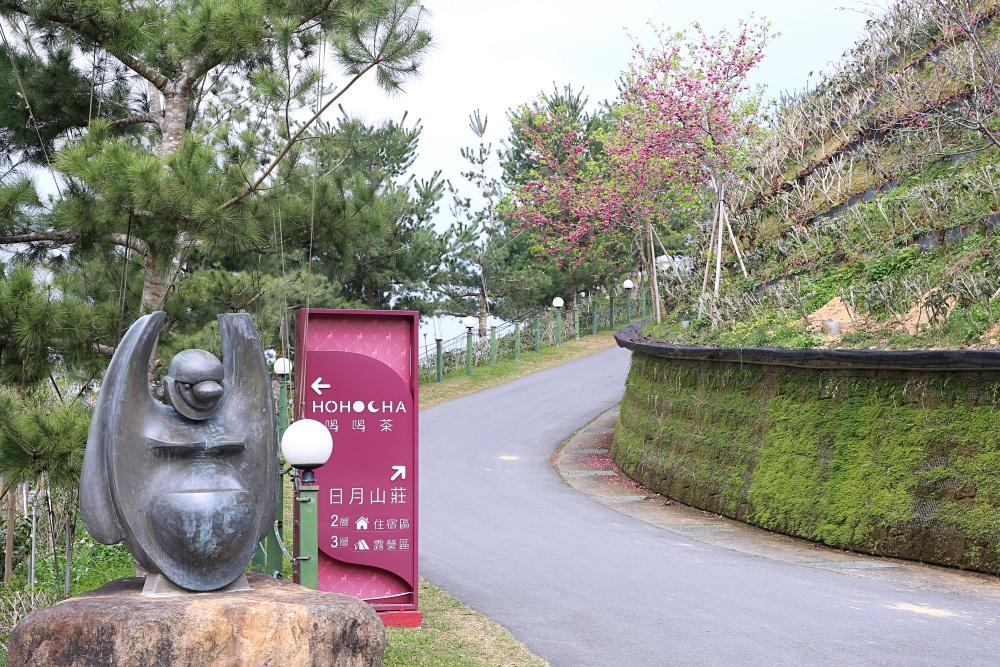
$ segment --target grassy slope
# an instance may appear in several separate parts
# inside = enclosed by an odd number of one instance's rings
[[[694,314],[691,329],[681,332],[676,312],[665,327],[649,327],[646,332],[656,338],[699,344],[726,346],[926,348],[996,347],[1000,322],[1000,283],[992,278],[1000,274],[1000,229],[987,232],[986,222],[997,218],[1000,151],[978,134],[949,124],[924,131],[911,123],[908,98],[896,95],[883,82],[884,72],[866,72],[861,78],[826,81],[817,89],[849,97],[851,85],[874,89],[873,103],[842,122],[855,139],[877,135],[871,130],[889,128],[888,134],[845,150],[851,142],[832,140],[833,129],[819,142],[824,130],[809,113],[799,120],[798,135],[811,142],[803,153],[787,152],[780,160],[786,168],[762,196],[746,195],[751,208],[738,212],[741,242],[751,276],[745,280],[731,251],[727,257],[720,314],[713,323]],[[851,333],[835,340],[806,327],[804,317],[841,295],[852,304]],[[957,85],[918,53],[895,69],[915,91],[927,92]],[[913,309],[938,310],[918,326],[906,330],[902,316]],[[984,27],[984,44],[1000,49],[1000,21],[993,21]],[[855,201],[866,189],[885,185],[872,201]],[[692,290],[695,297],[701,285],[700,271]],[[841,165],[830,166],[829,157],[847,160]],[[867,65],[855,63],[842,69],[849,72]],[[774,298],[776,286],[786,289],[782,297]],[[682,309],[698,310],[690,299]],[[1000,131],[1000,121],[993,119],[992,131]],[[934,300],[935,288],[946,298]]]

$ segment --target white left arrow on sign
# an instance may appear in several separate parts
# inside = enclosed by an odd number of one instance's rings
[[[327,389],[331,388],[331,385],[327,383],[322,383],[322,377],[317,377],[315,381],[312,383],[311,387],[318,395],[322,396],[322,389]]]

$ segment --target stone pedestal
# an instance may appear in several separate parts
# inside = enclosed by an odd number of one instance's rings
[[[387,642],[386,630],[373,609],[365,602],[346,596],[318,592],[261,575],[249,574],[251,590],[155,598],[142,596],[143,578],[130,578],[113,581],[101,588],[33,612],[15,627],[9,639],[9,667],[265,667],[378,667]]]

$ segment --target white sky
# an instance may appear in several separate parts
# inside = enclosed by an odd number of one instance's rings
[[[390,100],[369,79],[344,96],[344,109],[372,121],[389,116],[398,120],[404,111],[409,111],[408,123],[419,118],[424,126],[414,173],[426,179],[438,168],[458,186],[466,164],[459,154],[461,147],[479,145],[468,126],[468,117],[476,108],[489,115],[489,139],[496,150],[509,131],[505,112],[534,98],[538,93],[571,84],[575,92],[582,88],[592,103],[615,97],[615,80],[630,61],[632,44],[629,33],[648,46],[654,44],[649,22],[678,30],[699,20],[707,30],[734,29],[739,19],[752,13],[771,22],[773,29],[781,33],[769,48],[755,80],[768,86],[768,96],[804,88],[813,71],[812,82],[857,41],[867,20],[860,10],[865,6],[857,0],[757,0],[751,3],[728,0],[672,1],[626,0],[425,0],[435,47],[424,63],[422,77],[408,82],[405,93]],[[451,220],[445,200],[437,223],[445,227]]]

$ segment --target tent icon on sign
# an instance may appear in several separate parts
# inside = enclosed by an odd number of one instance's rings
[[[356,530],[367,530],[369,523],[367,517],[360,517],[356,522]]]
[[[366,540],[362,539],[355,542],[354,550],[362,551],[369,550],[369,547]]]

